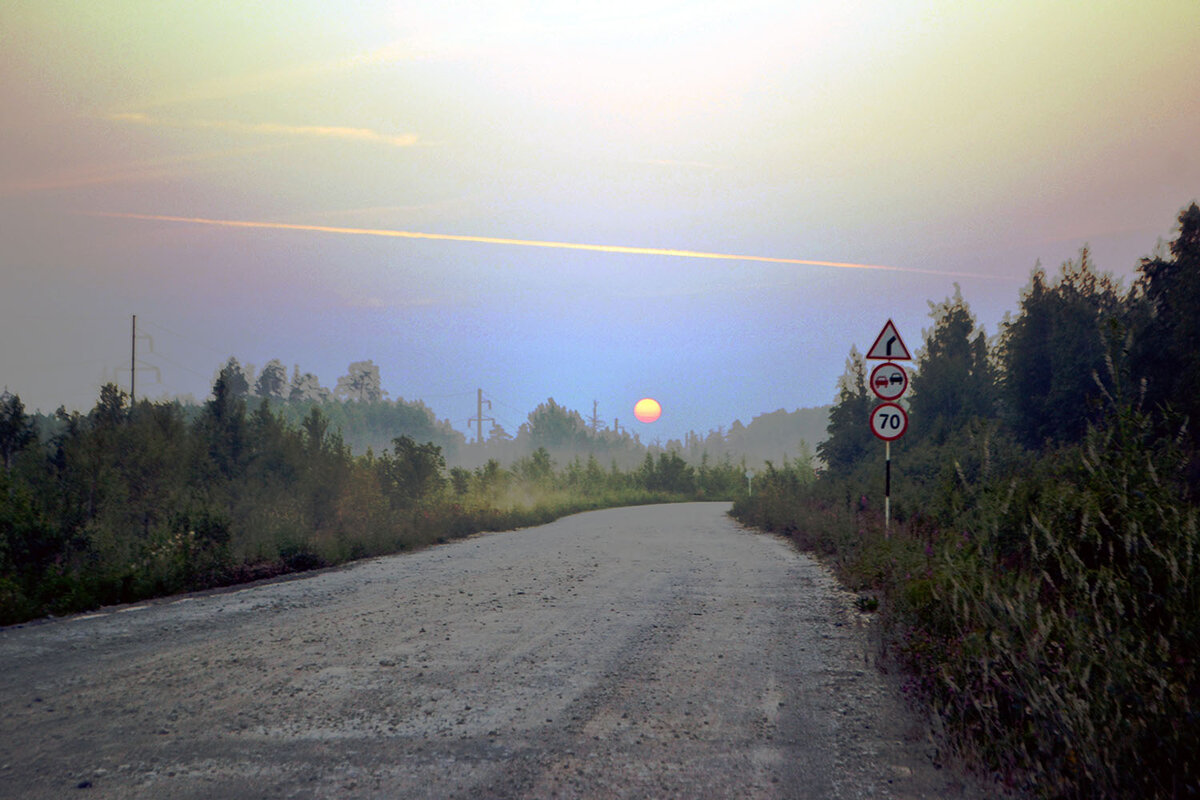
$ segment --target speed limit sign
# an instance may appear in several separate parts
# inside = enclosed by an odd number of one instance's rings
[[[906,431],[908,423],[908,416],[903,407],[895,403],[885,402],[875,407],[871,414],[870,423],[873,434],[880,439],[889,442],[902,437]]]

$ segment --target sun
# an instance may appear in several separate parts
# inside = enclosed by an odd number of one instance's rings
[[[647,423],[653,423],[660,417],[662,410],[661,406],[658,401],[648,397],[640,400],[634,405],[634,415],[640,422]]]

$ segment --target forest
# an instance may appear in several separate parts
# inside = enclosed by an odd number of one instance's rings
[[[697,499],[730,499],[745,483],[746,457],[734,460],[731,449],[749,441],[791,442],[811,471],[811,452],[796,432],[827,416],[825,410],[780,411],[705,439],[715,449],[711,457],[694,434],[687,439],[694,447],[645,445],[626,431],[597,430],[551,398],[532,411],[514,438],[495,431],[486,442],[472,444],[420,402],[388,401],[379,390],[378,371],[370,361],[354,363],[335,393],[324,391],[310,375],[288,382],[281,363],[269,363],[253,382],[233,357],[220,368],[209,400],[201,405],[131,398],[114,384],[105,384],[90,411],[28,414],[17,394],[0,396],[0,624],[242,582],[408,550],[486,530],[505,530],[546,522],[568,513],[608,506]],[[352,449],[346,431],[359,443]]]
[[[892,520],[884,517],[884,446],[867,427],[874,400],[862,355],[852,349],[818,454],[824,465],[818,476],[792,467],[770,469],[755,480],[755,493],[737,498],[732,514],[744,522],[787,534],[826,561],[857,594],[860,611],[877,613],[883,630],[882,664],[903,674],[905,691],[944,731],[943,747],[1023,793],[1048,798],[1119,797],[1194,797],[1200,794],[1200,539],[1197,500],[1200,480],[1200,210],[1194,202],[1179,214],[1177,238],[1142,261],[1128,291],[1096,269],[1086,248],[1052,276],[1038,267],[1019,298],[1019,308],[991,338],[978,327],[961,293],[931,306],[932,328],[926,333],[906,400],[911,421],[906,435],[892,444]]]

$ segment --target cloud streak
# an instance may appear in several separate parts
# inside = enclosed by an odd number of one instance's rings
[[[429,240],[554,249],[679,258],[828,267],[842,269],[883,271],[965,278],[994,277],[967,273],[876,264],[708,252],[679,249],[579,243],[451,234],[299,224],[262,221],[228,220],[192,217],[97,211],[87,213],[91,216],[138,220],[168,222],[245,229],[262,229],[325,233],[329,234]]]
[[[372,129],[340,126],[307,126],[272,123],[248,123],[226,120],[172,120],[157,118],[138,112],[111,113],[105,117],[111,121],[155,127],[197,130],[214,130],[242,134],[308,138],[326,138],[384,144],[397,147],[411,147],[418,144],[419,139],[416,134],[390,135]]]

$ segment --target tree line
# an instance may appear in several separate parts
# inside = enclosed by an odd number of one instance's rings
[[[638,469],[645,452],[675,452],[697,467],[702,460],[743,462],[752,467],[792,460],[808,462],[814,458],[813,446],[824,437],[829,407],[780,410],[755,416],[747,425],[738,420],[702,435],[690,430],[682,439],[643,442],[640,436],[615,421],[611,426],[585,417],[550,398],[538,405],[513,432],[493,420],[482,443],[467,438],[447,419],[440,419],[422,400],[391,399],[382,387],[380,368],[371,360],[352,362],[333,390],[323,386],[317,376],[294,365],[290,379],[282,360],[272,359],[260,370],[231,356],[222,367],[229,392],[252,403],[266,398],[290,425],[299,425],[313,406],[317,407],[355,455],[388,449],[397,434],[438,444],[449,465],[475,468],[494,458],[507,465],[544,447],[562,464],[591,453],[607,465],[615,461],[622,470]],[[54,418],[34,415],[43,438],[53,435],[60,423]],[[183,410],[189,421],[199,415],[203,407],[185,402]]]
[[[744,467],[727,458],[690,465],[678,452],[640,448],[638,463],[624,468],[600,448],[555,449],[546,415],[572,418],[563,408],[540,407],[529,415],[527,434],[536,446],[506,464],[490,457],[474,468],[447,464],[446,448],[461,444],[422,405],[386,401],[381,395],[347,399],[284,400],[269,368],[260,373],[254,394],[238,362],[230,358],[215,379],[211,396],[200,408],[169,401],[130,403],[130,397],[113,384],[102,386],[95,406],[86,413],[59,410],[53,418],[30,416],[17,395],[0,396],[0,625],[187,590],[228,584],[418,547],[484,530],[499,530],[544,522],[567,513],[604,506],[689,499],[729,499],[741,484]],[[341,433],[343,424],[363,421],[393,432],[388,447],[354,454]]]
[[[733,513],[744,521],[787,532],[803,545],[824,555],[847,583],[860,592],[860,609],[883,611],[884,657],[906,669],[908,691],[941,718],[951,747],[1018,788],[1043,797],[1192,797],[1200,788],[1200,542],[1197,501],[1200,477],[1200,210],[1194,202],[1179,213],[1177,238],[1142,261],[1129,289],[1097,270],[1087,248],[1053,275],[1036,268],[1015,312],[991,338],[979,327],[961,293],[930,306],[934,325],[925,337],[908,397],[910,428],[892,447],[894,525],[887,529],[882,518],[883,448],[867,427],[874,400],[862,356],[852,349],[818,454],[823,464],[819,478],[776,469],[756,481],[755,495],[737,500]]]

